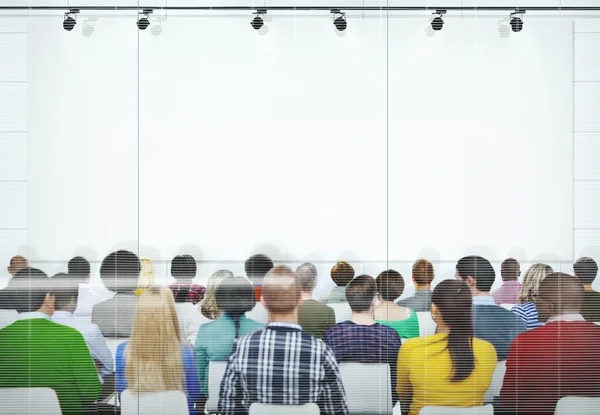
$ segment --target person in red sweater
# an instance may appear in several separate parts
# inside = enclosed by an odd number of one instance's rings
[[[540,321],[547,323],[543,326],[523,333],[515,338],[511,345],[507,362],[507,368],[502,387],[500,399],[503,407],[521,414],[554,414],[556,404],[564,396],[600,396],[600,326],[585,321],[580,312],[583,290],[581,282],[570,274],[554,273],[546,277],[540,285],[536,301]]]

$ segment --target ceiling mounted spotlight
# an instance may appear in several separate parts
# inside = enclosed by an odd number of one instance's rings
[[[64,30],[68,31],[72,31],[74,28],[76,24],[76,18],[77,14],[81,11],[78,9],[70,9],[69,11],[64,14],[63,26]]]
[[[335,18],[333,23],[337,30],[341,32],[345,31],[347,27],[347,22],[345,13],[340,11],[339,9],[333,9],[329,12],[334,15]]]
[[[149,15],[153,13],[153,9],[144,9],[143,11],[139,12],[140,17],[137,22],[137,26],[139,30],[143,30],[147,29],[150,25],[149,19]]]
[[[434,31],[439,31],[443,28],[444,22],[442,15],[443,16],[448,11],[444,10],[436,10],[436,12],[432,15],[436,17],[434,17],[431,22],[431,26]]]
[[[522,16],[519,16],[525,14],[525,9],[521,9],[517,8],[514,13],[511,13],[510,18],[510,25],[513,32],[520,32],[523,28],[523,23]]]
[[[254,12],[255,16],[250,23],[255,30],[258,30],[262,28],[264,24],[264,22],[261,16],[262,15],[266,15],[268,10],[264,9],[258,9]]]

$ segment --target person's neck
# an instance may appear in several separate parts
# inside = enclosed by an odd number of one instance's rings
[[[298,316],[297,307],[290,313],[278,313],[268,312],[268,322],[278,322],[285,323],[298,324]]]
[[[422,285],[416,284],[415,287],[415,291],[420,291],[431,290],[431,285],[429,284]]]
[[[308,300],[312,300],[312,292],[302,292],[302,300],[304,301]]]
[[[40,312],[46,314],[46,315],[51,317],[53,315],[54,311],[53,309],[44,304],[39,308],[41,309],[36,310],[36,312]]]
[[[436,334],[448,334],[450,333],[450,329],[445,323],[441,322],[437,324]]]
[[[384,308],[397,307],[398,307],[393,301],[389,301],[379,298],[379,303],[378,307]]]
[[[370,309],[368,311],[362,312],[353,312],[350,320],[354,323],[358,325],[372,325],[376,323],[374,319],[373,318],[373,311],[374,310]]]
[[[472,292],[472,295],[475,296],[490,296],[490,292],[483,292],[476,289],[475,288]]]
[[[594,291],[592,287],[592,284],[584,284],[584,291]]]
[[[519,280],[515,279],[511,279],[513,278],[508,279],[504,279],[504,278],[502,279],[503,283],[513,282],[517,282]]]

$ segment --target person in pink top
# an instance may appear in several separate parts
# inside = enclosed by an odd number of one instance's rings
[[[517,281],[521,274],[519,262],[515,259],[509,258],[501,263],[501,275],[503,282],[501,287],[491,292],[491,295],[497,305],[506,304],[518,304],[519,302],[517,296],[522,285]]]

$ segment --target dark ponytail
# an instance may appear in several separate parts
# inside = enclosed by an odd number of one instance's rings
[[[252,310],[256,303],[254,291],[249,281],[241,277],[225,278],[218,286],[215,292],[215,296],[217,307],[222,313],[226,314],[233,319],[235,326],[235,339],[238,339],[240,328],[240,319],[245,312]]]
[[[472,311],[472,296],[468,286],[464,282],[455,280],[445,280],[436,286],[432,295],[432,303],[436,305],[445,324],[449,327],[450,331],[447,337],[447,347],[451,357],[453,368],[451,382],[458,382],[467,379],[471,374],[475,367],[475,358],[473,348],[473,341],[474,333]]]

